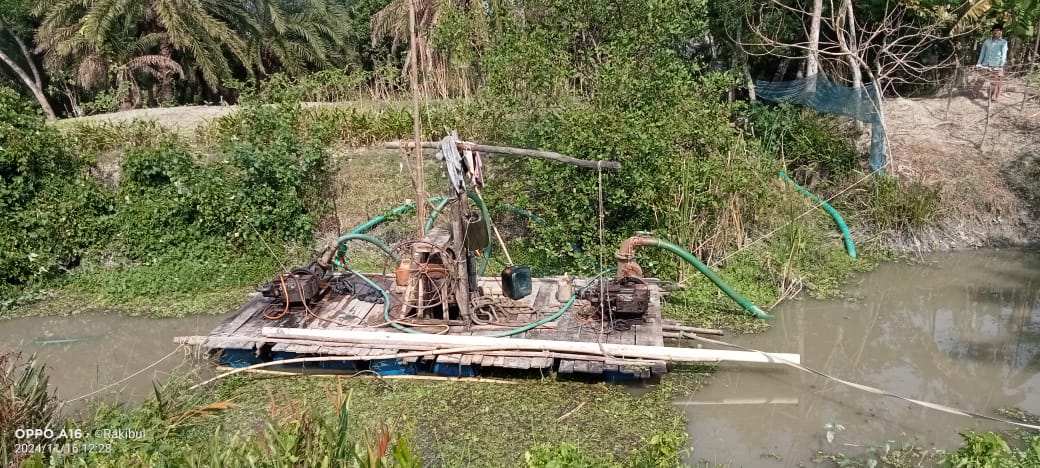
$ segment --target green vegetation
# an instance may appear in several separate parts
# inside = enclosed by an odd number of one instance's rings
[[[16,441],[10,435],[15,433],[16,429],[49,427],[58,420],[57,415],[58,402],[48,387],[48,378],[41,365],[36,362],[34,355],[25,360],[16,353],[0,353],[0,434],[5,434],[0,440],[0,464],[7,466],[15,466],[24,456],[16,451],[14,445]]]
[[[322,195],[329,185],[326,147],[313,131],[300,125],[297,107],[259,107],[245,108],[239,115],[255,124],[226,129],[214,151],[198,153],[176,136],[162,132],[150,133],[150,125],[136,124],[93,132],[83,127],[72,127],[65,139],[35,116],[12,118],[14,133],[5,137],[8,174],[22,174],[4,181],[9,210],[15,215],[4,219],[3,256],[7,302],[18,301],[17,287],[22,285],[22,293],[36,290],[41,280],[58,279],[76,295],[93,295],[87,307],[109,307],[136,312],[163,311],[162,315],[220,311],[212,306],[227,305],[229,293],[241,298],[242,290],[280,270],[278,262],[289,263],[308,257],[315,229],[322,217],[331,211],[331,202]],[[118,182],[106,187],[88,173],[86,160],[67,155],[74,145],[88,156],[118,164]],[[13,113],[23,110],[15,98],[7,93],[8,99],[0,108]],[[179,300],[189,300],[196,305],[187,310],[168,307]],[[126,143],[132,143],[117,157],[107,154]],[[61,268],[72,272],[58,277]]]
[[[421,466],[495,466],[569,466],[567,459],[593,460],[600,466],[676,467],[686,446],[683,416],[670,406],[669,399],[707,377],[697,368],[671,376],[639,398],[616,386],[547,380],[506,384],[408,381],[373,378],[259,378],[235,376],[222,381],[210,390],[188,391],[179,378],[172,381],[135,409],[98,403],[89,419],[65,422],[65,428],[87,434],[82,443],[111,444],[111,452],[39,455],[21,466]],[[131,429],[138,436],[116,440],[94,434],[96,429]],[[12,460],[0,456],[1,464]],[[510,427],[508,437],[501,432]]]
[[[977,433],[973,431],[967,431],[960,434],[963,440],[960,447],[951,452],[930,448],[926,448],[911,440],[898,444],[893,440],[877,446],[870,446],[861,455],[848,455],[841,453],[818,453],[814,459],[816,463],[830,462],[842,468],[906,468],[924,466],[937,466],[945,468],[1011,468],[1040,466],[1040,436],[1034,436],[1009,444],[1009,438],[994,432]]]
[[[71,266],[79,252],[102,237],[104,229],[103,218],[110,211],[108,198],[99,185],[86,175],[88,161],[82,157],[68,152],[58,132],[45,124],[42,118],[9,89],[0,88],[0,117],[5,123],[0,129],[0,208],[6,213],[0,220],[0,301],[9,301],[16,285],[33,284]]]

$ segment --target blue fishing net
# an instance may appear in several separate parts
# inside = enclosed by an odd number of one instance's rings
[[[826,113],[844,115],[871,124],[870,165],[874,171],[883,171],[887,158],[885,151],[885,133],[877,107],[880,102],[877,98],[877,89],[873,84],[851,87],[841,85],[834,82],[821,72],[811,76],[795,80],[778,82],[754,81],[757,98],[775,102],[788,102]]]

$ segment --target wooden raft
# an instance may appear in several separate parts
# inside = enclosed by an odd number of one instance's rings
[[[384,321],[384,305],[361,301],[354,297],[330,292],[308,311],[297,306],[279,319],[271,320],[264,317],[262,311],[270,305],[267,313],[279,308],[268,299],[257,295],[245,306],[208,334],[199,345],[212,350],[243,350],[256,351],[267,348],[271,351],[294,355],[375,356],[415,350],[378,348],[358,345],[321,345],[313,343],[295,343],[290,340],[273,341],[261,335],[262,327],[300,328],[307,329],[396,331]],[[664,361],[626,361],[597,356],[549,354],[544,352],[496,351],[479,354],[454,354],[406,358],[404,364],[419,362],[487,368],[555,370],[562,374],[578,373],[589,374],[618,373],[643,378],[668,372]],[[583,321],[575,314],[588,304],[579,300],[560,318],[543,326],[510,337],[510,339],[537,339],[581,342],[663,346],[661,307],[662,292],[655,281],[648,281],[650,288],[650,301],[645,323],[629,320],[630,328],[615,329],[609,324],[597,320]],[[557,278],[532,278],[532,293],[520,301],[532,308],[534,312],[517,316],[511,322],[529,323],[554,314],[564,305],[556,299]],[[448,332],[453,335],[484,335],[508,329],[500,328],[452,326]],[[477,282],[486,295],[502,297],[502,292],[498,278],[482,278]],[[391,287],[392,277],[368,276],[385,289]],[[441,327],[422,328],[432,333],[445,330]],[[575,291],[586,283],[580,279],[575,281]],[[390,308],[393,314],[399,308],[395,302]]]

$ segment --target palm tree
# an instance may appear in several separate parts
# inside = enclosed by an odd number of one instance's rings
[[[31,37],[31,28],[28,2],[24,0],[0,0],[0,60],[21,83],[29,89],[49,119],[57,118],[44,91],[44,81],[36,62],[37,57],[32,53],[26,38]]]
[[[52,3],[39,0],[35,11],[44,17],[36,38],[39,50],[43,52],[45,68],[54,71],[71,67],[80,71],[80,81],[96,84],[97,71],[115,66],[124,83],[131,83],[126,78],[137,72],[158,76],[164,87],[169,86],[170,71],[176,70],[179,75],[184,75],[182,67],[176,64],[175,52],[182,57],[190,57],[193,67],[210,87],[215,89],[222,80],[232,76],[232,64],[229,55],[249,67],[249,58],[246,45],[236,32],[211,12],[227,10],[218,0],[72,0],[62,0]]]
[[[339,65],[346,56],[345,31],[344,25],[349,24],[349,14],[342,5],[325,0],[247,0],[241,4],[245,20],[237,19],[238,29],[246,32],[249,55],[259,74],[268,74],[278,71],[298,74],[306,71],[309,66],[328,67]],[[224,17],[244,18],[241,13],[234,13]]]
[[[995,11],[1003,20],[1011,20],[1009,25],[1013,32],[1030,34],[1034,34],[1032,21],[1036,20],[1037,11],[1040,10],[1040,0],[967,0],[958,10],[953,32],[962,32],[969,31],[978,26],[990,13]]]
[[[409,35],[409,1],[415,1],[416,42],[415,47],[409,49],[402,72],[405,76],[412,63],[416,63],[419,71],[425,78],[425,84],[433,84],[442,97],[448,97],[448,82],[453,70],[463,92],[467,94],[469,86],[465,73],[470,63],[461,63],[459,67],[453,67],[449,49],[435,47],[433,37],[443,18],[447,15],[458,15],[469,18],[478,18],[482,21],[466,20],[466,25],[473,29],[462,32],[468,35],[475,49],[487,41],[488,33],[483,2],[468,0],[393,0],[372,17],[371,39],[374,46],[388,36],[392,42],[390,50],[394,51],[402,44],[407,44]]]
[[[150,33],[136,38],[131,25],[123,23],[115,27],[104,29],[110,34],[99,35],[73,34],[62,28],[63,35],[60,40],[50,43],[41,42],[41,47],[45,47],[44,67],[51,70],[62,70],[74,68],[77,84],[90,91],[113,83],[117,91],[120,111],[135,107],[140,103],[140,89],[138,78],[146,76],[162,82],[174,75],[184,76],[183,68],[170,57],[150,52],[158,49],[164,38],[163,33]]]

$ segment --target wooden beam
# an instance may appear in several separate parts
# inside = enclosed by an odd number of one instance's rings
[[[596,161],[580,159],[554,152],[542,151],[518,148],[484,145],[467,142],[458,142],[459,150],[469,150],[492,154],[532,157],[552,160],[588,169],[594,169],[598,167],[604,170],[619,170],[622,165],[617,161]],[[385,143],[384,147],[388,149],[413,148],[415,143],[409,142],[394,141]],[[420,147],[428,149],[440,149],[440,142],[422,142]]]
[[[405,349],[410,345],[448,347],[469,346],[495,348],[502,350],[532,351],[549,351],[601,355],[605,352],[616,358],[629,358],[684,362],[719,362],[724,361],[758,363],[800,363],[800,354],[772,353],[768,355],[756,352],[648,346],[524,339],[497,338],[480,336],[422,335],[388,332],[379,332],[344,330],[316,330],[264,327],[261,332],[265,337],[306,339],[331,342],[377,344],[390,348],[397,347]]]

